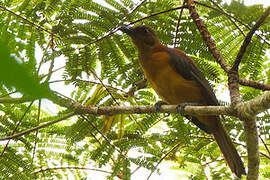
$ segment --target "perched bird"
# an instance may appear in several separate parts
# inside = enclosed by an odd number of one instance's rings
[[[165,103],[183,106],[196,104],[207,105],[218,105],[217,99],[213,91],[208,82],[204,77],[200,70],[196,66],[192,60],[183,52],[175,48],[170,48],[162,44],[159,40],[155,32],[147,25],[139,25],[131,27],[128,26],[118,29],[130,36],[138,50],[139,62],[145,74],[145,75],[151,86]],[[207,133],[212,134],[221,150],[228,165],[233,173],[235,173],[237,177],[241,178],[241,175],[246,174],[244,165],[240,157],[229,136],[223,126],[218,116],[197,116],[188,118],[197,126]],[[161,105],[163,103],[157,103],[157,107]]]

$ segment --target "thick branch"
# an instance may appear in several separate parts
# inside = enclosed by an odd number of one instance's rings
[[[102,106],[98,107],[88,106],[84,106],[76,102],[71,100],[65,99],[55,94],[56,95],[52,95],[49,99],[55,103],[59,105],[67,108],[73,111],[77,114],[83,114],[102,115],[106,115],[127,114],[136,114],[151,113],[155,113],[155,110],[154,106],[150,105],[130,106]],[[191,115],[229,115],[233,116],[235,112],[231,111],[230,107],[220,106],[186,106],[185,109],[185,113]],[[176,110],[177,105],[162,105],[160,111],[160,112],[165,113],[165,112],[172,113],[177,113]]]
[[[72,100],[63,98],[55,94],[48,98],[55,103],[59,105],[67,108],[74,111],[75,113],[80,114],[106,115],[125,114],[136,114],[151,113],[155,113],[154,106],[150,105],[146,106],[112,106],[102,107],[84,106]],[[185,106],[185,113],[191,115],[224,115],[237,116],[234,111],[231,107],[223,106]],[[252,116],[257,114],[270,108],[270,92],[266,92],[265,94],[256,98],[252,100],[241,104],[236,107],[242,112],[248,112]],[[176,113],[176,105],[162,105],[160,112],[165,112]]]
[[[239,80],[239,84],[240,84],[244,86],[254,87],[252,88],[263,90],[263,91],[270,90],[270,84],[266,84],[258,82],[251,80],[244,79],[240,78]]]
[[[233,70],[235,71],[230,71],[228,74],[228,83],[229,91],[230,95],[231,103],[233,106],[242,102],[239,90],[239,76],[238,71]]]
[[[262,95],[255,98],[249,101],[238,105],[239,112],[240,112],[244,113],[243,114],[239,116],[249,116],[251,117],[265,111],[270,108],[270,92],[268,91]]]
[[[55,94],[50,97],[50,100],[59,105],[67,108],[74,111],[63,116],[58,119],[42,124],[39,126],[27,130],[14,135],[8,136],[0,139],[0,141],[16,138],[29,133],[56,123],[66,119],[77,114],[107,115],[126,114],[136,114],[151,113],[155,113],[154,106],[150,105],[146,106],[112,106],[114,107],[108,106],[100,107],[84,106],[72,100],[63,98]],[[197,116],[195,115],[224,115],[246,117],[252,117],[259,113],[264,111],[270,108],[270,92],[266,92],[264,95],[257,97],[250,101],[241,104],[236,107],[241,114],[236,114],[233,108],[229,106],[186,106],[184,110],[185,110],[185,114]],[[162,105],[160,111],[163,113],[167,112],[172,113],[177,113],[176,109],[177,105]]]
[[[63,98],[53,93],[49,98],[49,99],[60,106],[65,107],[73,111],[78,114],[106,115],[125,114],[136,114],[151,113],[155,113],[154,107],[151,105],[142,106],[144,105],[132,106],[108,106],[98,107],[88,106],[84,106],[70,99]],[[241,112],[245,112],[248,115],[253,116],[266,110],[270,108],[270,92],[265,92],[264,94],[244,103],[239,104],[236,108]],[[185,106],[185,113],[191,115],[221,115],[238,116],[233,109],[229,106]],[[162,105],[160,112],[163,113],[168,112],[172,113],[176,113],[176,105]],[[20,98],[8,98],[8,102],[2,101],[1,103],[8,103],[22,101]],[[5,98],[0,98],[0,100],[3,99]]]
[[[211,36],[207,28],[200,18],[196,10],[194,1],[192,0],[187,0],[187,2],[190,14],[193,20],[202,36],[208,47],[210,51],[216,60],[225,71],[226,72],[228,72],[230,68],[230,67],[217,49],[215,42],[211,37]]]
[[[260,27],[266,18],[270,13],[270,8],[269,6],[266,10],[258,20],[253,27],[249,32],[246,37],[243,43],[242,44],[242,45],[239,52],[238,53],[236,59],[232,68],[232,70],[236,70],[237,72],[238,68],[238,67],[242,59],[247,47],[251,41],[252,37],[257,29]]]
[[[232,104],[237,104],[241,102],[240,94],[239,89],[239,75],[238,71],[239,65],[242,59],[248,45],[250,44],[252,37],[257,29],[260,27],[266,18],[270,13],[270,7],[267,9],[249,32],[246,37],[238,53],[232,68],[229,70],[228,75],[228,82],[231,100]]]
[[[213,39],[212,39],[210,34],[207,28],[202,21],[199,16],[196,10],[194,1],[192,0],[187,0],[188,4],[189,11],[192,18],[202,36],[208,47],[213,56],[216,60],[221,66],[224,70],[224,71],[228,73],[231,68],[230,67],[222,56],[220,52],[219,52]],[[270,90],[270,85],[261,83],[255,81],[243,79],[239,79],[238,77],[239,84],[246,86],[252,87],[257,89],[266,90]],[[200,5],[205,5],[205,4],[197,2],[196,3]]]
[[[246,136],[246,140],[248,156],[248,171],[247,180],[254,180],[258,179],[259,171],[259,165],[260,161],[259,152],[258,133],[256,124],[256,120],[255,116],[251,117],[244,117],[240,118],[243,122],[244,120],[244,127]]]

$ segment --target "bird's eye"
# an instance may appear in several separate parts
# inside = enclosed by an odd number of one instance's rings
[[[148,28],[144,28],[143,30],[145,33],[149,33],[149,29]]]

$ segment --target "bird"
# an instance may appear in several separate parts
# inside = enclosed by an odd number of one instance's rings
[[[156,109],[159,109],[162,104],[167,104],[178,105],[180,109],[179,113],[183,113],[184,107],[188,105],[219,105],[218,101],[211,87],[203,74],[188,55],[187,55],[182,51],[176,48],[171,48],[161,43],[155,31],[149,25],[135,25],[133,26],[124,26],[119,28],[119,30],[131,37],[132,42],[136,47],[138,51],[138,57],[139,63],[144,72],[147,80],[151,86],[162,100],[162,101],[155,104]],[[232,172],[239,178],[246,174],[244,164],[233,143],[230,137],[223,126],[219,116],[201,116],[186,116],[188,119],[201,129],[207,133],[213,135],[214,138],[220,149],[223,154],[224,158]]]

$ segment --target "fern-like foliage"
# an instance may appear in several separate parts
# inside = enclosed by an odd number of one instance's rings
[[[84,0],[79,1],[73,0],[7,0],[0,3],[0,42],[4,42],[4,52],[16,60],[28,76],[35,77],[39,84],[49,84],[50,90],[57,92],[59,96],[68,96],[70,102],[75,101],[86,106],[152,105],[159,99],[148,85],[136,88],[136,84],[145,78],[138,62],[137,52],[129,37],[116,30],[120,27],[130,23],[147,24],[155,30],[162,43],[182,50],[191,57],[209,81],[213,88],[227,84],[226,74],[215,61],[190,16],[188,10],[184,9],[181,17],[179,17],[180,10],[171,10],[176,7],[182,6],[184,2],[162,0],[137,2],[130,0],[106,0],[102,1]],[[30,98],[31,102],[0,103],[0,177],[6,179],[86,179],[92,171],[101,171],[108,180],[117,177],[124,179],[131,179],[139,168],[146,172],[159,171],[159,164],[165,161],[172,161],[178,164],[177,168],[187,172],[186,178],[197,179],[234,179],[225,163],[218,147],[211,137],[200,130],[183,117],[175,114],[168,116],[161,114],[141,114],[104,116],[78,115],[62,119],[73,110],[60,107],[61,103],[56,105],[44,99],[32,98],[33,94],[24,92],[15,84],[9,85],[0,79],[0,101],[7,98]],[[234,61],[245,37],[264,10],[262,5],[247,6],[235,0],[228,4],[220,0],[213,1],[200,0],[205,6],[196,4],[196,8],[225,60],[230,66]],[[269,84],[270,78],[268,50],[270,43],[270,27],[269,16],[253,37],[240,64],[240,77]],[[226,117],[224,124],[233,141],[244,145],[245,136],[241,122],[232,117]],[[262,138],[269,146],[269,112],[264,112],[258,118]],[[241,87],[241,94],[244,100],[249,100],[263,93],[250,87]],[[265,155],[261,161],[261,178],[270,178],[269,169],[269,160]],[[245,146],[236,145],[241,155],[246,156]],[[262,144],[259,150],[267,155],[267,148]],[[10,137],[28,130],[32,131],[20,136]],[[15,72],[13,77],[24,77],[24,75]],[[41,125],[59,120],[47,126],[39,127]],[[55,84],[62,82],[63,89]],[[71,93],[67,95],[65,91],[71,89]],[[130,89],[135,88],[134,92],[130,93]],[[13,67],[7,67],[10,72]],[[160,12],[159,16],[154,14]]]

